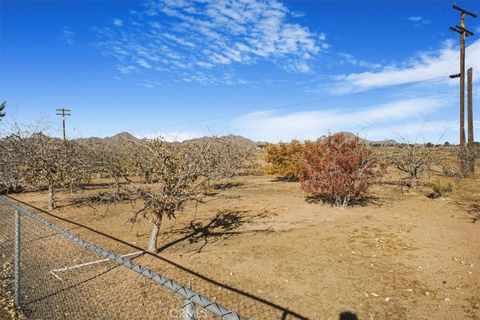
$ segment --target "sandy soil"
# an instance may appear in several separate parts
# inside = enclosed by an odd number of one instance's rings
[[[217,294],[212,288],[220,283],[243,292],[242,300],[215,298],[242,313],[256,314],[256,319],[272,319],[278,316],[264,310],[269,303],[277,305],[273,309],[286,308],[308,319],[338,319],[342,312],[349,311],[361,319],[480,319],[480,222],[472,223],[476,202],[480,200],[480,177],[472,179],[449,198],[428,199],[424,189],[403,194],[397,185],[387,181],[372,187],[372,198],[365,203],[343,210],[325,204],[307,201],[298,183],[277,182],[270,176],[237,178],[230,188],[214,190],[205,203],[190,207],[176,219],[164,222],[160,241],[163,246],[159,256],[183,267],[183,271],[154,257],[143,257],[141,263],[184,282],[190,282],[194,288],[208,295]],[[103,232],[137,246],[146,247],[150,225],[146,222],[131,224],[128,220],[133,210],[130,204],[101,205],[95,208],[73,204],[73,200],[99,192],[90,189],[77,194],[65,193],[59,194],[59,207],[53,213]],[[29,193],[14,196],[18,199],[45,209],[46,193]],[[112,240],[77,227],[74,232],[107,247],[113,247]],[[194,276],[185,268],[198,273]],[[468,199],[462,200],[467,193]]]

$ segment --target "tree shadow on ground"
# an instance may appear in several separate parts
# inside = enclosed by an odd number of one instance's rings
[[[346,311],[348,312],[342,312],[339,316],[339,320],[358,320],[358,318],[356,314]]]
[[[381,205],[382,203],[380,198],[376,196],[368,195],[370,196],[364,196],[358,197],[351,199],[348,205],[349,207],[353,207],[358,206],[365,207],[369,205]],[[335,205],[335,201],[331,196],[327,195],[310,195],[305,197],[305,199],[308,203],[315,204],[326,204]]]
[[[476,203],[474,204],[470,204],[470,205],[467,209],[468,214],[471,216],[472,222],[473,223],[478,222],[476,221],[480,220],[480,204]]]
[[[461,218],[462,219],[471,220],[471,223],[475,223],[480,220],[480,204],[475,202],[473,204],[472,202],[468,203],[457,201],[454,203],[461,208],[466,214],[467,215]]]
[[[237,187],[243,186],[246,183],[238,182],[227,182],[223,183],[217,183],[213,185],[213,189],[216,190],[225,190]]]
[[[268,216],[269,212],[266,210],[258,214],[247,216],[248,210],[218,210],[216,215],[208,222],[192,220],[189,225],[182,228],[175,229],[166,233],[171,236],[176,236],[180,235],[181,237],[163,245],[159,248],[159,252],[163,251],[181,242],[186,241],[190,244],[198,243],[202,243],[200,247],[193,251],[199,254],[207,245],[218,241],[227,239],[236,235],[248,233],[266,233],[273,232],[271,228],[248,230],[238,230],[242,225],[254,223]]]
[[[70,207],[79,207],[86,206],[93,207],[94,205],[105,204],[114,204],[129,201],[133,200],[132,199],[131,195],[123,192],[100,192],[92,195],[82,196],[76,196],[67,200],[68,202],[64,204],[60,204],[56,206],[56,209],[60,209]]]
[[[299,181],[298,177],[280,176],[278,176],[271,180],[271,182],[297,182]]]

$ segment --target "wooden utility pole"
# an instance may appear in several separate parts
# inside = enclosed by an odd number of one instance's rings
[[[65,142],[66,140],[66,121],[65,117],[71,115],[71,110],[63,108],[59,109],[56,109],[58,115],[62,116],[63,132],[63,138]]]
[[[473,148],[474,142],[474,138],[473,117],[473,87],[472,89],[473,83],[473,69],[469,67],[468,71],[467,84],[468,82],[467,89],[467,110],[468,138],[468,146],[469,148]]]
[[[460,34],[460,74],[451,75],[450,78],[460,78],[460,145],[461,147],[465,146],[465,38],[474,35],[472,32],[465,28],[465,16],[468,15],[475,18],[478,16],[476,14],[468,11],[457,6],[453,4],[452,8],[460,12],[460,24],[449,28],[452,30]]]

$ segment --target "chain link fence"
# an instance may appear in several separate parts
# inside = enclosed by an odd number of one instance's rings
[[[24,209],[4,197],[0,197],[0,274],[3,286],[0,295],[1,301],[13,301],[20,311],[18,315],[13,307],[7,308],[7,312],[18,318],[45,319],[221,319],[229,320],[248,319],[307,319],[302,316],[274,304],[222,284],[159,257],[148,254],[122,242],[103,237],[94,243],[86,240],[93,231],[70,222],[58,220],[54,222],[39,214]],[[206,295],[198,294],[197,290]]]

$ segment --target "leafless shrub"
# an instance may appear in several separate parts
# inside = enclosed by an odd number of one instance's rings
[[[401,171],[407,174],[407,185],[411,188],[416,187],[422,174],[430,171],[431,167],[434,162],[435,154],[434,155],[436,149],[427,147],[422,144],[405,144],[400,147],[392,149],[386,155],[391,165]]]
[[[451,180],[446,177],[438,177],[432,181],[432,191],[427,194],[427,197],[434,199],[442,197],[445,197],[449,195],[453,192],[453,185],[451,181]]]

